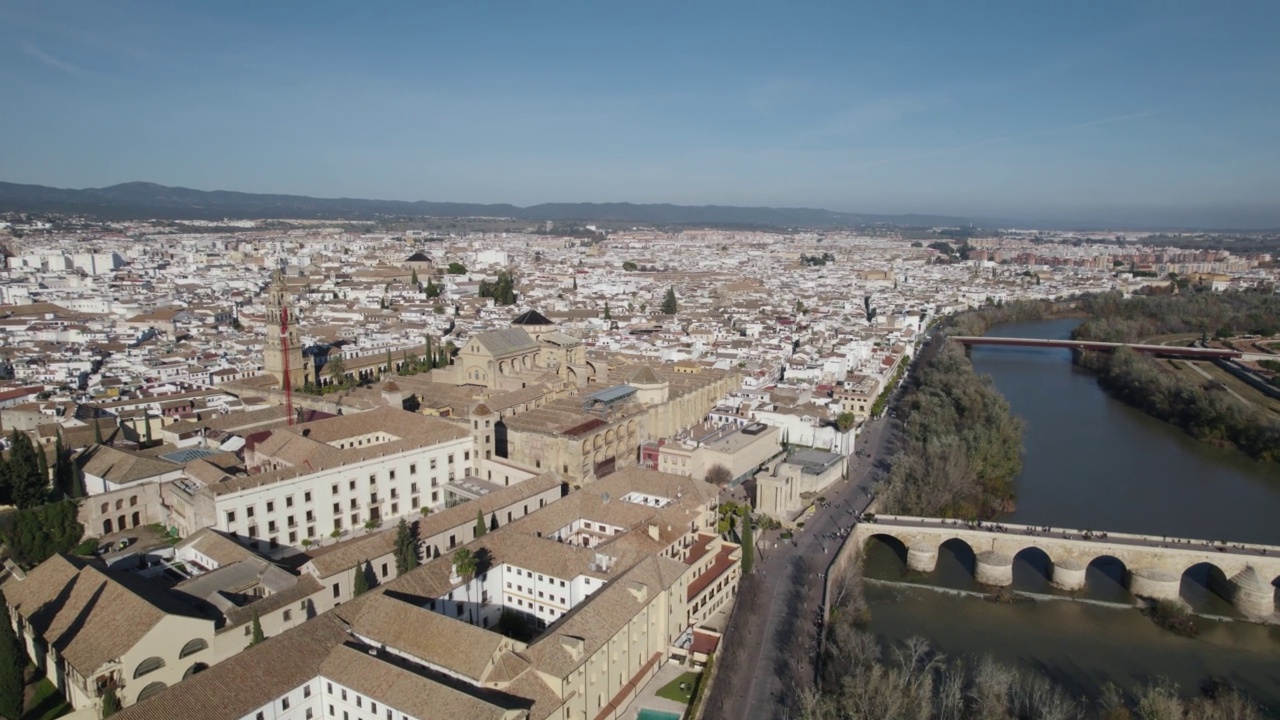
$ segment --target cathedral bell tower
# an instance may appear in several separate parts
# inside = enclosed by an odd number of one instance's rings
[[[266,305],[266,337],[264,351],[264,366],[266,373],[274,376],[282,388],[300,389],[307,380],[309,372],[303,358],[301,344],[297,329],[297,318],[286,288],[282,271],[278,269],[273,272]]]

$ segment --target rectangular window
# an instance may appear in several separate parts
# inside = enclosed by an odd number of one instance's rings
[[[332,594],[335,599],[340,597],[340,586],[337,582],[332,587]]]
[[[469,449],[468,451],[464,451],[464,461],[469,461],[470,457],[470,454]]]
[[[389,480],[395,480],[396,478],[396,472],[393,468],[389,472]]]
[[[331,489],[331,494],[336,496],[339,492],[339,486],[337,483],[333,483]]]
[[[246,509],[246,516],[251,518],[254,517],[254,512],[255,510],[253,506],[247,506]]]
[[[381,576],[385,579],[388,575],[388,563],[382,563],[381,568]]]
[[[247,533],[249,537],[253,538],[257,538],[257,525],[250,525]]]
[[[371,486],[376,484],[377,479],[375,474],[374,476],[372,473],[369,477],[369,482]]]
[[[349,483],[349,490],[354,491],[355,491],[356,487],[356,481],[354,480],[350,480]]]
[[[410,464],[409,469],[409,474],[414,476],[417,472],[417,468],[416,463],[414,464]]]
[[[358,512],[351,514],[351,526],[354,528],[358,526],[360,522],[360,515]]]
[[[281,710],[288,710],[290,706],[290,702],[287,696],[281,699]]]
[[[314,513],[311,509],[306,511],[305,520],[308,522],[314,522]]]
[[[226,523],[229,525],[234,523],[236,519],[235,511],[226,511]]]
[[[303,687],[303,697],[308,699],[311,695],[311,686],[308,684]]]
[[[304,502],[309,503],[312,501],[312,496],[310,491],[308,491],[304,493]]]
[[[277,526],[276,521],[270,520],[268,523],[268,531],[272,533],[277,532]]]
[[[452,454],[448,454],[447,459],[447,463],[450,465],[454,464],[454,454],[450,453]]]
[[[391,505],[391,514],[394,515],[398,515],[398,503],[393,502]]]
[[[290,495],[285,498],[285,503],[287,508],[293,507],[293,496]]]
[[[274,510],[274,502],[269,500],[266,504],[266,511],[271,514]]]
[[[288,536],[290,544],[296,544],[297,540],[297,531],[290,531]]]
[[[334,514],[340,513],[341,511],[341,504],[337,502],[336,501],[333,505],[333,510]]]
[[[355,498],[351,498],[349,504],[351,509],[358,509],[358,500]]]
[[[438,502],[438,491],[433,491],[431,494],[431,502],[434,504]]]

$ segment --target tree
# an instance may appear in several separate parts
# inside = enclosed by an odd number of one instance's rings
[[[474,553],[468,548],[464,547],[456,551],[452,559],[455,573],[464,580],[467,599],[470,606],[471,588],[471,582],[478,569],[478,561]],[[472,610],[468,607],[468,622],[473,622]]]
[[[661,308],[661,313],[669,315],[673,315],[677,313],[678,309],[677,299],[673,288],[668,288],[663,302]]]
[[[393,370],[393,361],[391,351],[392,350],[388,349],[386,355],[386,373],[388,376],[392,374]]]
[[[631,261],[625,261],[622,266],[623,270],[629,272],[637,271],[638,267],[636,263]]]
[[[24,709],[24,672],[29,662],[23,642],[14,631],[7,603],[0,592],[0,716],[16,720],[21,717]]]
[[[482,511],[477,507],[477,514],[474,529],[474,534],[476,538],[482,537],[487,531],[487,526],[483,517]]]
[[[754,544],[752,523],[752,519],[749,514],[743,520],[742,525],[741,540],[742,554],[741,559],[743,574],[751,574],[754,562]]]
[[[468,272],[467,268],[459,262],[450,262],[446,270],[448,274],[458,275],[465,274]]]
[[[401,518],[397,527],[397,533],[394,545],[394,550],[397,574],[403,574],[417,567],[419,563],[416,545],[416,540],[405,518]]]
[[[511,273],[504,271],[499,273],[497,280],[491,283],[487,280],[481,281],[478,293],[479,297],[490,297],[494,299],[496,305],[507,306],[515,304],[516,300],[516,294],[514,290],[515,279]]]
[[[326,371],[329,376],[332,383],[336,385],[342,386],[346,384],[346,370],[341,356],[334,356],[329,359],[325,367]]]
[[[353,586],[353,597],[357,597],[367,592],[370,588],[367,563],[366,561],[361,561],[356,565]]]
[[[711,484],[721,487],[725,486],[733,479],[731,470],[723,464],[717,463],[708,469],[705,476],[705,481]]]
[[[260,618],[256,609],[252,616],[251,631],[251,640],[248,647],[254,646],[264,641],[266,637],[261,625]]]
[[[853,427],[856,420],[855,414],[851,411],[846,411],[841,413],[836,417],[835,422],[837,429],[842,432],[846,432]]]
[[[572,289],[576,291],[578,288],[578,282],[577,284],[576,274],[575,274],[572,279]]]
[[[411,276],[411,284],[416,288],[420,286],[420,282],[416,268],[413,268]]]
[[[13,502],[19,509],[30,509],[42,504],[47,500],[48,481],[47,470],[43,476],[40,470],[41,462],[38,456],[43,453],[34,447],[29,436],[15,429],[10,438],[10,454],[8,464],[8,474]]]
[[[101,716],[104,720],[115,714],[121,710],[121,702],[114,688],[109,686],[104,692],[102,697]]]
[[[611,314],[609,304],[606,300],[603,308],[602,319],[607,320],[611,320]]]

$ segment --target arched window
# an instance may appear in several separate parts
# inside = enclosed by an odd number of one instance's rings
[[[110,511],[110,507],[109,503],[105,502],[101,504],[101,513],[104,514]]]
[[[144,660],[138,665],[133,674],[133,678],[136,679],[155,671],[165,666],[165,662],[162,658],[153,656]]]
[[[201,638],[196,638],[185,644],[180,651],[179,658],[184,658],[195,653],[199,652],[208,648],[208,642]]]
[[[123,499],[117,499],[115,503],[115,509],[119,510],[123,508],[124,504],[124,503]]]
[[[196,662],[185,672],[183,678],[184,680],[193,675],[208,669],[209,666],[205,663],[201,662]]]
[[[165,683],[161,682],[154,682],[145,686],[139,693],[137,697],[137,702],[140,702],[149,698],[159,693],[167,687]]]
[[[130,497],[129,503],[130,507],[137,506],[138,502],[138,498],[136,495]]]

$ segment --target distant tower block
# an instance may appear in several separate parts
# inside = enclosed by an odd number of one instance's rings
[[[266,373],[274,376],[282,388],[301,388],[307,380],[307,366],[304,362],[297,327],[297,318],[285,285],[283,273],[278,269],[273,273],[266,306],[266,337],[264,351],[264,366]],[[287,329],[282,332],[282,323],[287,317]]]

